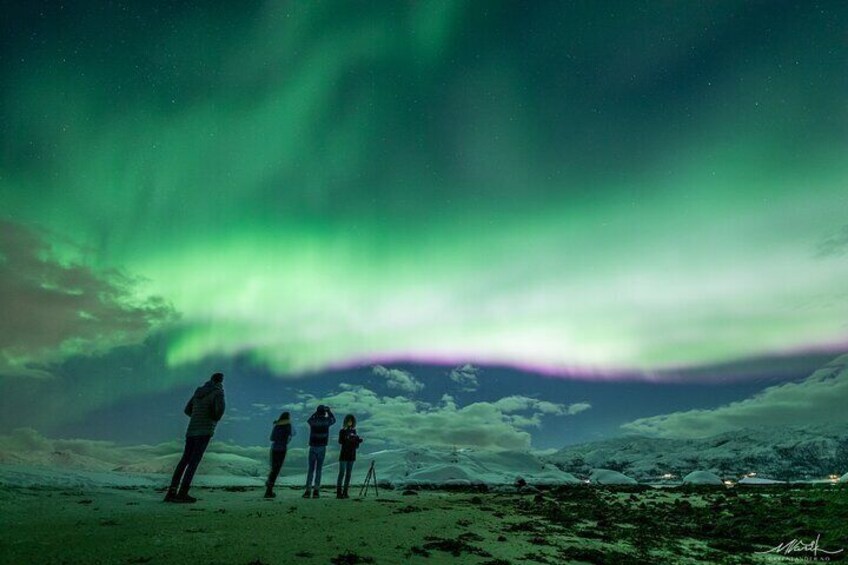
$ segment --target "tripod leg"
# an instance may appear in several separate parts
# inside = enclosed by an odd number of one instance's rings
[[[372,461],[372,466],[374,469],[373,477],[374,483],[375,496],[379,497],[378,483],[376,475],[376,467],[375,469],[374,464]]]
[[[367,479],[365,491],[365,495],[367,498],[369,490],[372,486],[375,477],[375,473],[374,462],[372,461],[370,465]]]
[[[367,490],[371,475],[372,471],[372,467],[369,467],[365,480],[360,490],[359,496],[362,497],[364,493],[367,497]]]

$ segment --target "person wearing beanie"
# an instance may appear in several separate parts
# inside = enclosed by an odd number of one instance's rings
[[[308,468],[306,488],[303,498],[318,498],[322,473],[322,468],[329,437],[329,428],[337,422],[330,408],[320,404],[308,420],[310,431],[308,459]]]
[[[185,445],[183,454],[174,471],[171,482],[165,497],[164,502],[187,503],[194,503],[197,499],[189,495],[189,491],[194,475],[215,430],[225,411],[225,400],[223,386],[224,374],[215,372],[205,384],[197,388],[185,407],[184,412],[190,419],[187,429]]]

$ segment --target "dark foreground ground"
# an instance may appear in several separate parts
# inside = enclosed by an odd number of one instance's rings
[[[14,564],[43,563],[199,563],[244,564],[323,563],[341,564],[468,563],[487,565],[584,562],[623,565],[631,563],[745,563],[848,562],[844,555],[824,553],[848,547],[848,488],[826,486],[680,489],[565,487],[522,493],[454,491],[383,491],[379,498],[335,500],[328,490],[320,500],[301,500],[300,491],[282,490],[274,501],[261,500],[262,490],[248,487],[195,489],[201,501],[194,505],[161,504],[161,493],[147,488],[104,488],[82,491],[40,488],[0,487],[0,562]],[[794,545],[781,555],[759,553],[796,539],[806,543],[820,536],[818,549]]]

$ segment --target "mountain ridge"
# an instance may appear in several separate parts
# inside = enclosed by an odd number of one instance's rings
[[[564,471],[579,475],[586,475],[596,468],[605,468],[618,471],[642,481],[656,480],[667,474],[681,477],[693,471],[709,471],[724,477],[740,476],[751,473],[779,480],[813,480],[825,478],[833,474],[843,475],[848,467],[848,430],[838,425],[818,426],[786,426],[771,428],[745,428],[700,439],[693,438],[679,439],[632,435],[569,446],[550,456],[549,460]]]

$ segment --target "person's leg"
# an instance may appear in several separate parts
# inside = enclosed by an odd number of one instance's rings
[[[354,466],[354,461],[348,461],[346,465],[345,475],[344,482],[344,494],[346,495],[348,491],[351,479],[353,466]]]
[[[193,478],[211,438],[211,436],[195,436],[185,473],[183,477],[178,496],[187,497]]]
[[[337,480],[336,498],[342,498],[342,488],[345,470],[347,461],[339,461],[339,470]]]
[[[194,438],[187,437],[185,441],[183,454],[182,455],[176,466],[171,480],[170,487],[175,490],[179,487],[179,484],[189,460],[189,458],[192,448]]]
[[[286,453],[285,451],[275,451],[271,450],[271,470],[266,484],[271,487],[273,487],[280,472]]]
[[[326,447],[316,448],[316,458],[315,481],[314,487],[317,491],[320,488],[322,475],[322,469],[325,456],[326,452]]]
[[[279,474],[286,455],[286,451],[276,451],[272,450],[270,453],[271,463],[271,468],[266,484],[266,497],[273,497],[273,490],[277,478]]]
[[[308,453],[308,469],[306,485],[306,490],[303,497],[309,497],[311,494],[313,479],[315,472],[315,468],[317,460],[316,455],[315,448],[310,446]]]
[[[177,464],[173,473],[170,485],[166,494],[165,500],[167,501],[171,500],[176,496],[178,488],[184,472],[189,461],[192,448],[194,442],[192,437],[187,437],[185,442],[183,454]]]

